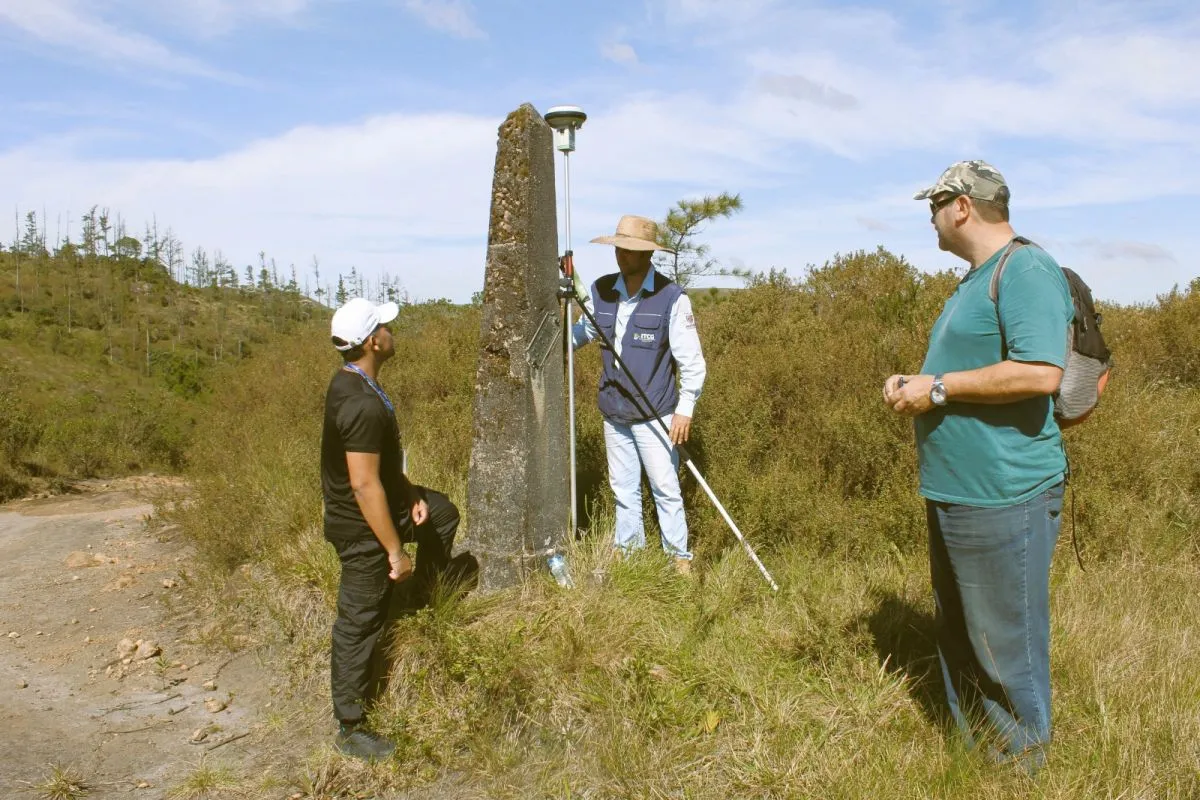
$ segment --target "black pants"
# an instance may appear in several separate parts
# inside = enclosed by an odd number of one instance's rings
[[[390,620],[394,582],[388,577],[390,569],[387,553],[374,536],[358,540],[331,540],[342,563],[337,606],[338,616],[333,625],[331,656],[331,687],[335,717],[345,725],[362,721],[365,706],[374,699],[385,677],[379,645],[381,636]],[[417,486],[418,491],[429,507],[429,517],[421,526],[412,527],[407,510],[397,516],[397,528],[404,542],[417,541],[416,558],[411,588],[420,597],[427,597],[438,576],[446,570],[459,520],[458,508],[443,493]]]

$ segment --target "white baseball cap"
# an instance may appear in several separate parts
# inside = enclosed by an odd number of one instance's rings
[[[334,313],[331,324],[331,336],[345,343],[341,344],[335,341],[333,346],[340,351],[346,351],[358,346],[374,333],[378,326],[392,321],[398,316],[399,305],[393,301],[377,305],[363,298],[353,298],[347,302]]]

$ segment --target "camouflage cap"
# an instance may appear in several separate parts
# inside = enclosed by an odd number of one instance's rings
[[[923,200],[940,193],[948,192],[981,200],[1007,204],[1010,197],[1010,191],[1001,173],[985,161],[979,160],[970,160],[955,163],[945,170],[934,185],[915,194],[914,199]]]

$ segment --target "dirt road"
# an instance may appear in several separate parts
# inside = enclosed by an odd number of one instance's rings
[[[38,786],[65,770],[83,779],[89,797],[158,798],[199,771],[219,772],[223,765],[242,773],[255,755],[253,733],[272,708],[263,669],[253,655],[206,649],[189,641],[201,622],[182,605],[182,573],[188,567],[186,546],[148,520],[152,510],[144,493],[162,479],[142,478],[82,485],[77,494],[13,502],[0,508],[0,751],[0,797],[38,796]]]

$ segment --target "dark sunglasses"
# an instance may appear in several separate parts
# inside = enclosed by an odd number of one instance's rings
[[[931,217],[935,215],[943,208],[948,205],[960,196],[959,194],[951,194],[939,200],[930,199],[929,205]]]

